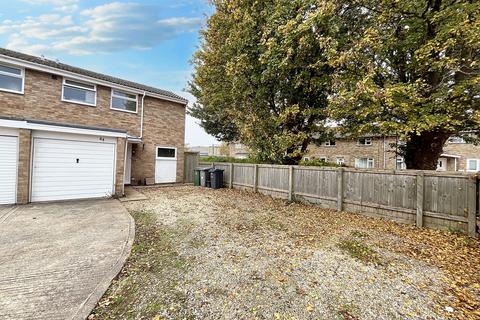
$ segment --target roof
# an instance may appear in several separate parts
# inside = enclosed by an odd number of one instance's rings
[[[73,66],[47,59],[10,50],[4,48],[0,48],[0,55],[22,60],[28,62],[61,70],[74,73],[80,75],[93,78],[128,87],[151,93],[180,101],[185,103],[189,102],[184,98],[172,92],[166,90],[160,89],[145,85],[122,79]]]

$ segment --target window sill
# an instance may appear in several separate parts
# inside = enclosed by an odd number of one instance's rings
[[[86,106],[92,107],[96,107],[96,104],[91,104],[78,101],[69,100],[61,99],[62,103],[63,102],[74,104]]]
[[[110,110],[121,112],[133,114],[138,114],[138,109],[137,111],[133,111],[118,109],[110,107]]]
[[[17,91],[11,90],[0,88],[0,92],[4,92],[9,93],[20,95],[24,95],[24,91]]]

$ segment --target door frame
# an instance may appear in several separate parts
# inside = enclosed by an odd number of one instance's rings
[[[131,185],[132,169],[132,156],[133,144],[127,141],[127,146],[125,162],[125,170],[123,180],[123,184],[126,185]],[[128,179],[125,178],[129,177],[128,178]],[[127,175],[128,173],[128,177]]]

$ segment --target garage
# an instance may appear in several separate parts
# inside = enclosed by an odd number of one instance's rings
[[[33,139],[33,149],[31,191],[31,202],[109,197],[114,194],[115,176],[115,156],[116,144],[115,139],[92,136],[87,136],[63,134],[49,134],[35,133]]]
[[[0,201],[0,205],[10,204],[14,204],[16,201],[17,167],[18,151],[18,137],[10,135],[0,128]]]

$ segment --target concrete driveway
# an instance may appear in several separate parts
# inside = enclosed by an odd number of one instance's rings
[[[130,251],[134,236],[134,221],[118,200],[93,200],[43,204],[31,204],[26,206],[0,207],[0,319],[85,319],[108,287],[111,281],[121,269]]]

